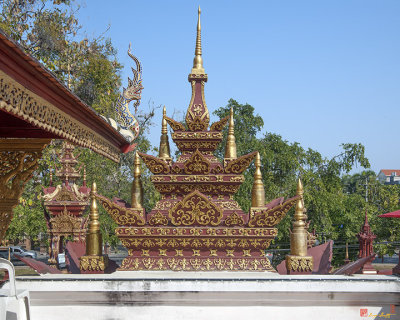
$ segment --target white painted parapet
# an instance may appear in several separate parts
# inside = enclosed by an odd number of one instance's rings
[[[45,275],[38,277],[18,277],[17,287],[29,290],[31,306],[31,316],[33,320],[58,319],[72,320],[85,319],[128,319],[132,320],[151,319],[176,320],[185,319],[214,320],[237,319],[338,319],[342,320],[353,319],[400,319],[400,278],[395,276],[383,276],[359,275],[353,276],[313,275],[283,276],[272,273],[224,272],[119,272],[109,275]],[[394,310],[397,315],[389,315]]]

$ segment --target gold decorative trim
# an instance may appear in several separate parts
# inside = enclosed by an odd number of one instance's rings
[[[224,127],[225,127],[229,120],[230,116],[229,115],[225,117],[218,121],[213,123],[210,127],[210,131],[222,131]]]
[[[245,171],[256,156],[258,152],[256,151],[249,154],[240,157],[231,161],[229,161],[224,169],[225,173],[232,174],[240,174],[244,172]]]
[[[44,99],[29,90],[21,85],[7,74],[0,70],[0,109],[23,119],[35,126],[64,138],[80,146],[88,148],[118,163],[119,161],[120,150],[111,144],[97,133]]]
[[[80,262],[80,270],[88,272],[104,272],[108,264],[108,257],[106,256],[92,256],[88,255],[90,256],[82,256],[79,258]]]
[[[185,271],[244,271],[242,270],[251,271],[263,272],[262,271],[276,272],[271,265],[268,258],[251,259],[247,258],[207,258],[203,259],[199,257],[195,258],[174,257],[166,258],[159,257],[155,258],[150,257],[144,258],[138,258],[128,257],[123,260],[120,270],[162,270]]]
[[[168,164],[163,160],[159,159],[156,157],[139,152],[137,152],[149,170],[154,174],[166,174],[170,173],[170,168]]]
[[[244,221],[242,217],[239,216],[237,212],[234,212],[226,218],[225,222],[224,222],[226,226],[242,226],[244,225]]]
[[[186,130],[183,124],[174,120],[175,119],[170,118],[166,116],[164,116],[164,118],[170,126],[174,131],[184,131]]]
[[[138,209],[122,207],[111,201],[105,197],[98,194],[96,194],[95,197],[99,200],[103,207],[106,211],[119,226],[141,226],[145,224],[144,215],[144,209]]]
[[[250,214],[251,218],[248,224],[251,227],[272,227],[278,224],[282,220],[285,215],[296,202],[298,198],[297,196],[286,200],[283,204],[277,205],[271,209],[261,207],[257,208],[250,208]]]
[[[168,219],[159,211],[158,211],[150,217],[149,221],[149,225],[153,226],[157,225],[161,225],[165,226],[168,225]]]
[[[311,256],[301,256],[287,255],[286,258],[286,266],[288,273],[294,273],[292,272],[301,273],[312,273],[313,267],[313,257]]]

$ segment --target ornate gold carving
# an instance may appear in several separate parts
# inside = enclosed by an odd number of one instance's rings
[[[91,271],[98,272],[104,272],[108,264],[108,257],[106,256],[93,256],[87,255],[89,256],[82,256],[79,258],[80,262],[80,268],[82,271],[91,272]]]
[[[159,211],[158,211],[150,217],[149,221],[149,225],[153,226],[158,225],[164,225],[164,226],[168,225],[168,219]]]
[[[43,148],[51,141],[48,139],[0,139],[0,160],[1,164],[0,169],[0,243],[3,238],[13,217],[12,208],[18,204],[18,199],[21,195],[24,187],[31,177],[38,165],[38,161],[41,157]],[[2,101],[0,101],[0,109],[2,105]],[[0,96],[1,94],[1,85],[0,87]],[[2,80],[0,78],[0,86]]]
[[[288,272],[311,273],[313,269],[313,257],[311,256],[299,256],[287,255],[286,258],[286,267]]]
[[[229,227],[230,226],[242,226],[244,225],[244,221],[242,217],[239,216],[237,212],[234,212],[226,218],[224,224]]]
[[[222,210],[209,200],[206,196],[196,190],[191,193],[185,196],[182,201],[179,201],[173,208],[169,210],[169,215],[172,224],[178,226],[183,225],[185,226],[198,224],[199,225],[210,225],[215,226],[219,224],[221,220],[222,216]]]
[[[222,131],[223,129],[226,125],[228,121],[230,116],[229,115],[225,117],[218,121],[213,123],[210,127],[210,131]]]
[[[166,174],[170,173],[170,168],[168,164],[163,160],[161,160],[153,156],[138,152],[138,153],[143,160],[148,169],[154,174]]]
[[[192,155],[184,164],[184,170],[186,174],[208,174],[210,171],[210,162],[200,153],[198,149],[196,149],[196,150]]]
[[[283,218],[287,212],[297,201],[298,196],[291,198],[281,204],[276,206],[271,209],[266,208],[250,208],[254,212],[250,215],[254,217],[251,218],[248,224],[251,227],[272,227],[278,224]]]
[[[102,155],[114,161],[119,162],[120,150],[111,144],[104,138],[94,131],[58,108],[21,85],[2,71],[0,71],[0,109],[19,117],[39,128],[52,132],[63,138],[67,139],[80,146],[89,148]]]
[[[84,232],[83,227],[83,217],[77,217],[68,212],[68,211],[65,205],[62,213],[57,215],[50,218],[51,231],[57,233],[70,234],[72,235],[76,233],[77,234]]]
[[[96,194],[96,198],[99,200],[103,207],[116,223],[120,226],[136,226],[134,225],[140,226],[145,224],[145,219],[141,216],[145,209],[134,209],[130,208],[122,207],[103,196]]]
[[[255,157],[256,157],[257,151],[248,154],[240,157],[234,160],[227,162],[227,164],[224,170],[226,174],[227,173],[240,174],[244,172],[248,167]]]
[[[174,131],[186,131],[185,126],[181,123],[174,120],[173,119],[166,116],[164,118],[170,126]]]

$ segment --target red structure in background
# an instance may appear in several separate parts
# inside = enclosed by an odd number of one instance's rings
[[[379,216],[379,217],[388,218],[400,218],[400,210],[397,210],[392,212],[380,215]],[[395,274],[400,275],[400,250],[399,252],[399,261],[397,265],[392,269],[392,274]]]
[[[374,254],[373,247],[373,241],[376,237],[376,235],[371,232],[369,222],[368,224],[367,210],[365,213],[365,220],[360,232],[356,235],[359,240],[359,258],[364,258],[370,256]],[[365,264],[361,270],[361,273],[366,274],[376,274],[377,272],[372,266],[370,261]]]
[[[86,175],[84,171],[83,185],[79,187],[76,183],[81,177],[79,170],[75,167],[79,164],[73,153],[75,147],[70,143],[65,141],[60,156],[61,169],[56,171],[56,176],[60,178],[61,184],[54,187],[52,184],[52,176],[49,187],[43,188],[44,194],[44,204],[47,210],[45,213],[50,239],[49,263],[56,264],[58,254],[64,252],[64,240],[68,238],[74,241],[84,240],[86,233],[87,217],[82,216],[89,203],[90,188],[86,187]]]

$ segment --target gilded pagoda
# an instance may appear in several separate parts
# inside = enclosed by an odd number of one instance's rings
[[[265,193],[262,180],[260,155],[258,151],[237,157],[235,140],[233,111],[226,117],[210,125],[210,117],[204,94],[204,87],[208,78],[203,66],[201,43],[200,9],[199,7],[194,65],[188,77],[192,89],[192,93],[184,124],[167,117],[165,107],[163,112],[161,138],[158,157],[136,152],[131,206],[112,201],[98,194],[97,197],[118,225],[116,234],[128,251],[128,257],[123,260],[120,270],[225,271],[274,271],[265,255],[265,251],[277,234],[276,226],[300,197],[298,195],[285,201],[282,197],[265,204]],[[143,207],[143,193],[140,168],[141,159],[153,174],[151,180],[161,197],[152,210],[146,213]],[[234,199],[234,195],[244,181],[243,173],[254,160],[255,172],[251,198],[252,204],[249,212],[244,212]],[[228,135],[223,162],[216,158],[214,153],[223,138],[222,130],[228,124]],[[171,158],[168,137],[168,124],[172,130],[172,139],[180,151],[180,155],[175,162]]]
[[[87,217],[82,216],[89,203],[90,188],[86,187],[86,174],[84,169],[83,182],[82,186],[77,186],[77,181],[82,176],[77,168],[78,162],[74,155],[74,145],[64,140],[60,157],[61,168],[56,171],[56,176],[60,178],[61,184],[53,187],[52,173],[50,177],[50,186],[43,189],[44,193],[43,197],[46,210],[45,215],[50,239],[49,262],[53,264],[57,264],[57,258],[58,254],[64,252],[64,241],[68,238],[74,241],[85,240],[86,233]]]

